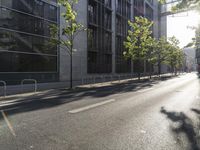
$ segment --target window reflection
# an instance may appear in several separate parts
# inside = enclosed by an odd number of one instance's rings
[[[1,52],[0,50],[0,68],[1,72],[56,72],[57,68],[56,64],[57,60],[57,57],[47,56],[34,55],[24,54],[15,53]]]
[[[0,8],[0,27],[8,28],[14,30],[36,34],[47,36],[50,36],[50,25],[54,23],[51,23],[42,19],[37,18],[18,13],[18,12],[11,11],[5,8]]]
[[[45,54],[49,54],[56,55],[57,53],[57,45],[53,44],[51,41],[51,39],[41,37],[33,36],[28,35],[15,32],[0,30],[0,51],[2,50],[6,50],[23,52],[34,53]]]
[[[17,10],[23,12],[32,14],[36,16],[44,17],[45,19],[49,19],[49,20],[57,22],[57,7],[53,5],[46,3],[40,0],[1,0],[1,1],[0,5]]]

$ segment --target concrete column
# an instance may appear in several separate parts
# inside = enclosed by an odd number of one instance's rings
[[[112,32],[113,30],[112,37],[112,74],[115,74],[116,72],[116,68],[115,70],[116,66],[116,0],[112,0],[112,11],[113,9],[112,16]]]
[[[87,74],[87,33],[86,31],[79,33],[74,42],[74,47],[75,51],[73,54],[73,75],[74,85],[81,81],[82,76],[86,76]],[[69,82],[70,64],[69,59],[70,61],[69,55],[66,50],[62,49],[60,49],[60,77],[59,77],[61,82],[62,81]],[[80,23],[85,27],[87,28],[87,0],[80,0],[76,6],[76,10],[78,15],[77,18],[78,23]],[[60,18],[60,27],[63,28],[65,24],[65,20],[61,17]],[[62,6],[60,9],[61,12],[60,13],[64,12],[65,10]],[[64,37],[62,35],[60,38],[64,39]]]

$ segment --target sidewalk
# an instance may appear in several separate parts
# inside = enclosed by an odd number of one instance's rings
[[[115,81],[111,81],[102,83],[91,84],[78,86],[72,90],[63,88],[57,89],[46,90],[33,93],[28,93],[12,95],[4,97],[0,97],[0,107],[3,105],[10,104],[22,101],[28,100],[32,100],[37,99],[44,98],[44,99],[57,97],[59,95],[63,93],[68,94],[72,94],[80,92],[85,92],[98,88],[110,86],[113,86],[121,84],[130,83],[131,81],[134,82],[138,81],[138,78],[133,78],[131,79],[124,79]],[[147,77],[141,77],[141,78],[140,82],[144,82],[149,79],[149,76],[145,76]],[[160,78],[164,78],[171,77],[171,74],[163,74]],[[157,75],[153,75],[151,80],[155,80],[159,78],[159,77]]]

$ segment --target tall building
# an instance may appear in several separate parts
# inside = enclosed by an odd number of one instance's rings
[[[58,47],[51,44],[50,30],[50,26],[54,24],[62,28],[65,24],[64,20],[60,15],[65,9],[57,5],[57,0],[0,0],[0,80],[4,80],[10,84],[19,84],[24,79],[35,79],[39,82],[59,82],[57,81],[69,82],[70,68],[69,56],[65,49],[59,49]],[[123,43],[126,38],[128,29],[129,29],[127,22],[131,20],[133,21],[135,16],[143,16],[155,22],[152,30],[153,32],[153,36],[157,38],[161,36],[160,29],[161,24],[160,15],[160,7],[157,0],[79,0],[76,9],[78,13],[77,21],[81,23],[88,28],[88,32],[81,32],[75,41],[75,47],[76,51],[73,55],[73,79],[75,84],[80,83],[82,77],[97,75],[106,75],[126,73],[129,74],[136,72],[137,68],[137,63],[124,59],[123,54],[124,48]],[[148,72],[148,63],[144,62],[143,67],[144,72]],[[164,27],[162,30],[166,30]]]
[[[50,33],[49,24],[58,24],[59,20],[57,16],[58,10],[55,0],[49,0],[45,1],[37,0],[0,0],[0,80],[4,80],[10,84],[20,84],[21,80],[30,78],[35,79],[41,82],[57,81],[59,80],[58,57],[58,51],[57,47],[49,45],[50,41]]]

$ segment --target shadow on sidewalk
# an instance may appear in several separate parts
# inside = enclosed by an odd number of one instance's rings
[[[79,88],[71,91],[69,90],[63,89],[51,91],[44,92],[41,94],[32,96],[17,98],[16,102],[13,97],[11,98],[7,98],[6,101],[2,101],[0,108],[0,110],[5,110],[8,115],[12,115],[25,112],[36,111],[42,109],[47,109],[58,106],[75,101],[82,100],[86,98],[91,98],[91,102],[93,97],[94,98],[105,98],[108,96],[115,94],[120,94],[136,91],[141,89],[150,87],[158,83],[162,80],[167,78],[161,78],[161,80],[156,80],[152,81],[146,80],[141,80],[140,82],[136,81],[129,81],[121,83],[116,83],[102,87],[90,88]],[[2,119],[2,117],[0,114],[0,119]]]

